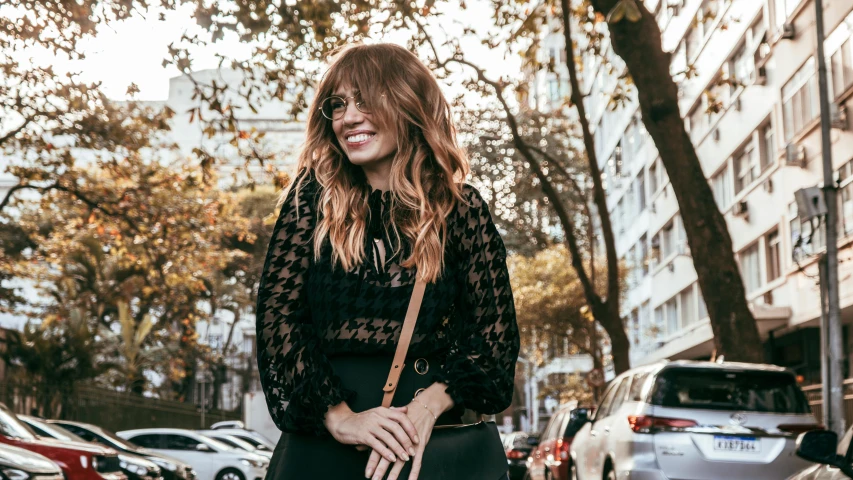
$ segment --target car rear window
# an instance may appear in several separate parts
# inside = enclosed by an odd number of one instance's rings
[[[755,371],[734,371],[692,368],[688,369],[670,368],[661,372],[656,379],[652,397],[652,404],[668,407],[719,410],[730,410],[775,413],[798,414],[809,414],[810,410],[804,395],[797,385],[793,376],[783,372]]]

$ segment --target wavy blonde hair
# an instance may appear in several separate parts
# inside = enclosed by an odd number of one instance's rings
[[[323,191],[317,203],[322,216],[316,226],[313,242],[315,258],[319,259],[323,242],[328,237],[333,249],[332,261],[348,271],[365,261],[369,188],[361,168],[350,163],[339,144],[329,121],[317,110],[320,103],[344,85],[358,91],[371,108],[370,120],[380,128],[395,132],[397,147],[392,163],[390,181],[391,203],[391,227],[397,239],[407,239],[409,256],[400,263],[405,268],[415,267],[425,281],[434,283],[444,269],[444,251],[447,229],[446,219],[458,201],[463,201],[460,184],[469,171],[467,156],[458,145],[449,105],[432,73],[407,49],[393,44],[349,45],[337,53],[317,89],[308,115],[306,141],[299,157],[297,171],[312,170]],[[297,188],[297,194],[307,175],[303,175],[288,189]],[[402,252],[402,245],[398,241],[388,259]]]

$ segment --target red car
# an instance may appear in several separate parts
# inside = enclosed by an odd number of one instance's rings
[[[541,434],[538,445],[535,446],[527,460],[528,467],[525,479],[534,480],[570,480],[570,473],[568,469],[569,450],[575,435],[588,420],[592,410],[588,408],[577,408],[563,407],[556,411]]]
[[[0,443],[18,447],[41,454],[59,465],[66,479],[72,480],[127,480],[126,476],[120,471],[120,463],[117,452],[112,449],[93,444],[82,444],[74,442],[66,442],[40,437],[16,417],[16,415],[4,405],[0,403]]]

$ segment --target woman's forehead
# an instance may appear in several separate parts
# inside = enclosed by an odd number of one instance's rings
[[[333,90],[333,95],[337,95],[339,96],[346,97],[355,95],[359,93],[358,88],[353,87],[348,83],[343,83],[336,86]]]

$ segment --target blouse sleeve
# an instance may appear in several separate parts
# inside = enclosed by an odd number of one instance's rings
[[[306,281],[312,254],[312,234],[315,222],[313,201],[317,187],[310,175],[303,184],[296,203],[296,188],[289,192],[282,206],[268,249],[259,288],[256,312],[257,356],[260,379],[271,416],[281,431],[328,435],[323,422],[328,407],[350,399],[353,393],[342,388],[339,378],[333,374],[331,365],[319,346],[318,336],[313,326],[307,300]]]
[[[468,187],[471,191],[469,198],[470,206],[466,215],[461,221],[465,222],[461,242],[464,255],[468,256],[464,280],[464,295],[468,317],[461,317],[453,333],[455,338],[441,380],[449,386],[446,391],[454,401],[455,408],[462,407],[486,414],[500,413],[511,404],[514,387],[515,367],[519,352],[520,343],[513,298],[506,263],[506,248],[492,220],[487,204],[474,187]]]

